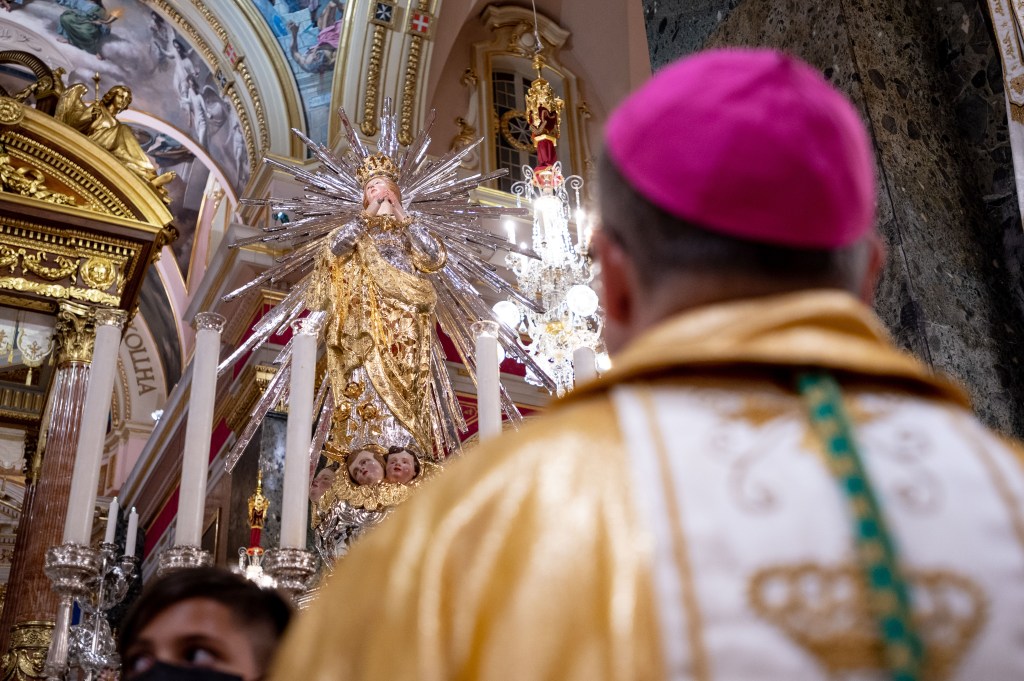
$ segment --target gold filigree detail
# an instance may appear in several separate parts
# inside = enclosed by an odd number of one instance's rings
[[[44,669],[46,657],[50,646],[54,623],[46,621],[29,621],[14,626],[11,630],[10,650],[5,653],[0,664],[0,681],[37,681],[45,677]]]
[[[328,373],[335,396],[343,396],[356,368],[364,368],[374,390],[398,422],[417,438],[417,445],[422,452],[433,452],[429,431],[429,402],[426,389],[429,383],[431,335],[433,331],[436,293],[428,280],[395,268],[382,258],[370,236],[365,233],[360,237],[352,257],[343,260],[336,258],[325,243],[314,272],[308,305],[312,309],[322,309],[328,312],[326,337]]]
[[[105,290],[109,288],[117,278],[117,268],[114,262],[106,258],[97,256],[93,256],[85,260],[81,267],[81,275],[84,282],[91,288],[101,290]]]
[[[402,233],[411,225],[413,221],[411,217],[403,219],[397,217],[393,215],[387,214],[371,216],[363,214],[361,218],[366,226],[369,233],[382,234],[388,232]]]
[[[72,303],[62,303],[58,312],[55,327],[55,334],[60,350],[60,363],[75,362],[87,363],[91,362],[95,339],[95,326],[94,311],[90,308]]]
[[[759,615],[783,631],[835,676],[847,675],[859,670],[885,669],[883,646],[868,604],[869,592],[860,571],[853,565],[826,566],[811,562],[763,569],[754,574],[748,589],[748,600]],[[988,606],[983,590],[968,578],[948,571],[908,569],[907,576],[911,587],[917,595],[912,616],[927,651],[922,677],[938,681],[949,677],[985,622]]]
[[[16,125],[22,121],[24,114],[22,104],[15,99],[7,97],[0,97],[0,125]]]
[[[368,136],[374,136],[378,130],[377,123],[379,99],[379,84],[382,58],[387,30],[384,26],[375,25],[370,48],[370,55],[366,77],[366,85],[363,112],[363,120],[360,125],[361,132]]]

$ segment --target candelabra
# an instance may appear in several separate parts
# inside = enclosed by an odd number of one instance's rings
[[[262,568],[274,581],[277,588],[289,594],[296,604],[301,596],[309,587],[316,572],[317,562],[316,556],[306,549],[281,547],[267,552],[262,563]]]
[[[579,347],[595,348],[599,343],[602,322],[597,314],[598,297],[589,285],[592,275],[589,259],[586,254],[587,234],[581,225],[580,192],[584,182],[578,175],[562,178],[560,162],[536,171],[527,166],[523,167],[524,180],[513,184],[512,191],[518,198],[532,201],[534,212],[532,236],[534,252],[540,257],[530,258],[515,254],[508,255],[508,262],[525,297],[539,301],[544,312],[538,313],[511,301],[500,301],[494,309],[503,321],[519,331],[524,347],[556,382],[560,396],[573,385],[572,353]],[[575,245],[570,234],[570,190],[574,194],[577,222],[577,239]],[[528,372],[526,380],[536,384],[541,383]]]
[[[211,566],[213,562],[212,554],[200,547],[192,545],[176,545],[163,551],[158,558],[157,576],[162,576],[171,571],[179,569]]]
[[[105,614],[124,599],[132,579],[138,568],[138,560],[133,556],[117,556],[119,547],[112,543],[103,542],[98,550],[75,543],[68,542],[48,550],[44,570],[60,597],[54,634],[45,666],[46,678],[50,681],[62,681],[67,678],[70,667],[81,667],[87,681],[94,679],[105,669],[117,669],[120,664],[115,642]],[[82,614],[81,622],[73,627],[70,622],[72,607],[77,602]]]

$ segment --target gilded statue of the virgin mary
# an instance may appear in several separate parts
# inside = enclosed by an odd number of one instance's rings
[[[319,319],[321,348],[326,357],[326,372],[317,395],[318,420],[312,444],[311,461],[322,455],[337,467],[330,486],[315,503],[312,521],[324,555],[339,555],[355,527],[371,524],[433,472],[459,445],[466,426],[450,380],[437,329],[449,335],[462,362],[475,382],[472,323],[483,318],[499,321],[500,339],[507,351],[541,377],[544,373],[518,344],[516,333],[498,320],[477,289],[481,285],[535,308],[492,269],[477,251],[510,250],[533,255],[480,227],[480,217],[508,215],[516,210],[476,206],[469,202],[469,191],[505,171],[459,178],[460,161],[475,145],[434,160],[426,158],[430,126],[405,150],[398,146],[396,120],[386,100],[375,151],[369,151],[341,111],[350,149],[340,156],[298,134],[323,165],[315,172],[268,158],[267,162],[287,171],[307,187],[303,198],[259,200],[276,214],[284,211],[291,220],[265,229],[263,235],[237,243],[282,242],[294,247],[276,266],[226,297],[230,300],[267,283],[288,281],[296,272],[310,272],[291,286],[288,296],[259,322],[252,336],[221,365],[223,370],[263,343],[280,328],[305,315]],[[287,394],[291,355],[289,346],[278,356],[279,369],[228,457],[229,469],[245,448],[265,414]],[[503,391],[502,404],[509,419],[517,423],[522,417]],[[357,461],[375,472],[360,483],[353,467]]]

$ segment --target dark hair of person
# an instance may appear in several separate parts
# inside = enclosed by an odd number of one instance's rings
[[[292,616],[292,607],[280,594],[272,590],[262,589],[247,579],[224,568],[211,567],[178,569],[148,584],[121,622],[118,646],[118,651],[123,659],[147,625],[169,608],[179,603],[195,599],[211,600],[225,606],[231,613],[238,626],[250,632],[259,665],[266,670],[277,643],[283,634]]]
[[[414,461],[414,475],[417,476],[420,474],[421,466],[419,458],[416,451],[409,447],[391,446],[386,455],[385,453],[384,460],[386,465],[388,458],[393,454],[405,451],[410,454]]]
[[[811,288],[839,288],[857,292],[864,267],[867,250],[864,239],[846,248],[827,250],[796,248],[766,244],[718,233],[667,213],[639,194],[624,178],[607,154],[602,154],[598,164],[599,205],[602,231],[621,246],[633,262],[641,284],[647,288],[676,274],[687,272],[723,276],[737,275],[773,282],[776,290]]]

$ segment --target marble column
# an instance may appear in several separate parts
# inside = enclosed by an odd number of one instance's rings
[[[40,452],[37,447],[39,433],[30,430],[26,435],[25,468],[25,489],[22,500],[21,513],[23,518],[30,515],[35,495],[36,485],[39,475],[41,464]],[[11,590],[5,595],[4,606],[0,616],[0,651],[7,651],[10,643],[10,630],[14,622],[13,616],[17,607],[16,603],[17,591]],[[23,574],[26,552],[25,548],[29,538],[29,532],[19,533],[15,537],[10,575]],[[0,662],[0,669],[6,669],[4,665]]]
[[[273,548],[279,544],[281,517],[281,500],[283,493],[284,465],[287,422],[286,414],[279,412],[269,412],[265,418],[259,430],[238,462],[231,476],[230,509],[245,509],[248,498],[255,490],[258,470],[263,470],[263,492],[271,501],[265,526],[261,535],[261,546],[266,549]],[[250,530],[245,513],[232,512],[228,519],[228,554],[233,556],[239,547],[247,547],[250,534]]]
[[[57,597],[43,571],[46,549],[61,543],[65,521],[73,467],[95,338],[94,309],[67,302],[61,304],[56,325],[59,361],[52,391],[50,419],[42,454],[42,461],[29,512],[21,515],[18,531],[22,555],[14,561],[8,583],[9,615],[6,611],[4,621],[11,621],[10,649],[4,656],[0,679],[43,678],[42,668],[57,607]]]
[[[1015,437],[1024,437],[1024,239],[1011,157],[1000,55],[985,1],[967,0],[953,3],[888,0],[821,2],[804,0],[642,0],[654,68],[703,46],[769,45],[792,52],[819,68],[824,77],[852,98],[875,141],[879,187],[877,213],[879,231],[888,248],[888,257],[873,304],[897,343],[937,371],[952,375],[968,389],[975,408],[985,423]]]

